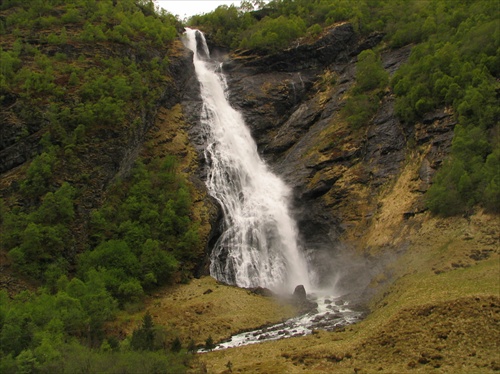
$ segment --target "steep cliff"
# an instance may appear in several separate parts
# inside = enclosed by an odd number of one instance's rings
[[[113,210],[130,196],[131,180],[137,165],[144,164],[157,175],[159,165],[175,158],[175,171],[178,185],[167,187],[168,180],[154,182],[153,188],[174,190],[180,187],[189,191],[187,219],[176,229],[177,235],[192,223],[196,226],[189,247],[195,254],[191,260],[182,260],[190,274],[203,256],[205,242],[210,234],[209,220],[211,204],[205,197],[203,183],[195,176],[198,160],[187,134],[188,128],[180,105],[190,87],[194,90],[192,57],[177,36],[175,17],[154,13],[154,4],[74,4],[70,6],[62,1],[45,8],[26,3],[22,6],[14,2],[1,7],[0,13],[3,38],[0,44],[2,67],[0,93],[0,212],[2,265],[8,290],[15,292],[14,284],[20,274],[46,282],[48,276],[43,273],[54,266],[60,274],[75,274],[78,255],[94,248],[102,240],[127,236],[115,223],[104,230],[104,220],[96,224],[95,217],[108,208]],[[114,25],[103,20],[122,18],[124,14],[134,14],[135,26],[114,30]],[[63,219],[57,203],[47,204],[62,189],[66,188],[67,214]],[[142,201],[127,220],[138,223],[146,201]],[[30,16],[33,11],[48,18],[43,22],[33,21]],[[165,251],[172,252],[175,246],[171,239],[162,245]],[[144,228],[148,231],[161,222],[152,223],[153,212]],[[38,244],[28,243],[27,238],[34,235]],[[93,11],[92,19],[83,18],[86,11]],[[18,271],[17,276],[10,277],[13,267]],[[153,238],[150,231],[141,241]],[[27,235],[28,226],[37,231]],[[160,36],[151,38],[155,28]],[[45,217],[56,214],[50,221]]]
[[[400,123],[394,113],[394,98],[388,90],[382,98],[378,112],[362,129],[349,126],[339,113],[354,81],[356,57],[362,50],[376,47],[384,35],[375,34],[361,40],[348,22],[330,28],[315,42],[302,44],[280,53],[268,56],[234,55],[223,66],[228,82],[232,103],[242,111],[264,157],[294,190],[294,206],[302,238],[325,279],[346,265],[329,261],[330,265],[325,265],[325,258],[338,257],[339,252],[364,248],[362,238],[381,209],[379,205],[381,193],[395,183],[409,157],[421,148],[421,184],[405,210],[410,214],[423,211],[421,197],[429,183],[431,174],[449,148],[453,133],[453,118],[443,111],[428,116],[425,124],[410,126]],[[383,65],[391,74],[408,58],[410,47],[389,51],[383,53]]]

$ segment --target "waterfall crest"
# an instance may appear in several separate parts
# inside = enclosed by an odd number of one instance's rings
[[[211,251],[210,273],[215,278],[226,283],[244,287],[264,287],[279,291],[288,291],[300,283],[310,290],[309,277],[307,263],[302,250],[298,244],[298,236],[295,222],[290,215],[289,206],[290,190],[277,176],[273,174],[259,156],[256,144],[240,113],[230,106],[226,96],[226,84],[224,76],[216,62],[212,61],[204,36],[200,31],[186,28],[185,43],[194,53],[193,61],[200,86],[203,105],[201,116],[201,124],[207,140],[205,155],[209,169],[206,183],[210,194],[217,200],[223,211],[222,233]]]

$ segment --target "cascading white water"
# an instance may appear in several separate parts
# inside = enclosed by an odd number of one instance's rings
[[[210,194],[220,203],[224,214],[222,232],[211,253],[210,271],[212,276],[221,281],[243,287],[264,287],[279,291],[288,291],[298,284],[304,285],[306,289],[310,289],[309,274],[304,254],[298,244],[296,225],[289,212],[289,188],[275,175],[270,171],[258,154],[257,147],[240,113],[231,107],[227,99],[225,78],[215,62],[210,60],[210,54],[203,34],[196,30],[186,29],[186,44],[194,53],[193,59],[197,77],[200,83],[203,105],[201,123],[205,128],[208,144],[205,154],[209,167],[207,186]]]

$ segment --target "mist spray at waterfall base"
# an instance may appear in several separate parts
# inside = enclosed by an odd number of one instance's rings
[[[199,31],[186,28],[185,45],[194,52],[193,61],[200,88],[202,103],[201,124],[206,143],[205,158],[208,166],[207,185],[208,192],[220,205],[223,215],[221,234],[211,250],[210,263],[210,275],[222,282],[246,288],[267,288],[276,293],[291,293],[297,285],[302,285],[309,292],[316,288],[312,281],[317,278],[307,261],[303,250],[299,244],[297,227],[289,208],[291,191],[277,176],[272,173],[260,157],[255,143],[241,113],[232,108],[227,98],[227,85],[220,64],[210,58],[210,52],[203,34]],[[289,321],[273,329],[268,328],[263,332],[252,332],[251,336],[233,337],[233,342],[223,347],[308,333],[321,321],[328,321],[329,327],[350,323],[357,318],[356,313],[349,310],[343,302],[319,295],[316,299],[318,306],[313,312]]]

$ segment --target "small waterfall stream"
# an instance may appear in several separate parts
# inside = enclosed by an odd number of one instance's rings
[[[263,287],[278,293],[290,294],[296,285],[303,285],[308,292],[314,291],[316,275],[308,266],[304,252],[299,244],[296,224],[289,211],[290,190],[267,166],[259,156],[256,144],[240,113],[230,106],[227,96],[227,85],[220,65],[212,59],[203,34],[197,30],[186,28],[185,45],[194,52],[193,60],[200,87],[202,102],[201,124],[207,141],[205,156],[209,169],[206,183],[210,194],[217,200],[223,210],[223,225],[221,234],[211,251],[210,273],[216,280],[246,288]],[[360,320],[362,313],[350,310],[346,301],[341,300],[329,290],[327,294],[309,294],[309,299],[319,306],[309,313],[269,327],[233,336],[230,341],[220,344],[217,349],[232,347],[311,333],[316,328],[330,330]]]

